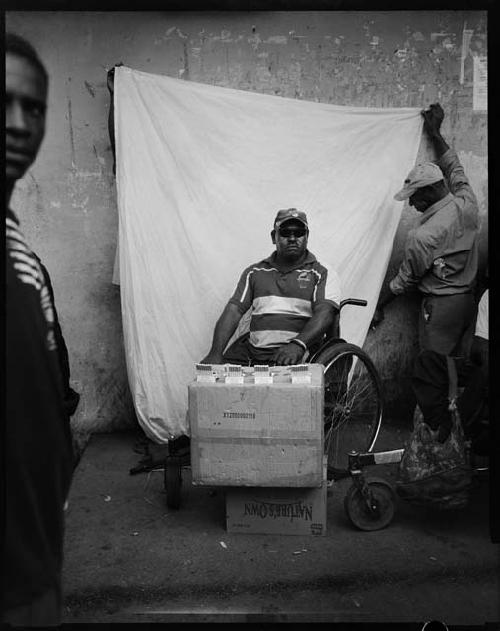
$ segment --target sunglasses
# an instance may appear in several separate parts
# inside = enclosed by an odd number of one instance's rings
[[[279,235],[284,238],[288,238],[294,236],[296,237],[294,238],[300,238],[304,237],[307,233],[307,230],[302,228],[290,229],[292,228],[282,228],[284,229],[279,229]]]

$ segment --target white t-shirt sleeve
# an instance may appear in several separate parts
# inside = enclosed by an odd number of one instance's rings
[[[333,302],[338,306],[340,305],[342,292],[341,287],[341,283],[340,278],[336,271],[332,269],[329,269],[326,282],[325,293],[325,298]]]
[[[481,298],[478,307],[478,311],[476,323],[475,334],[477,336],[489,340],[489,329],[488,306],[488,289],[486,289]]]

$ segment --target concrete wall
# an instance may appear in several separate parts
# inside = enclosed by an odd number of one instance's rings
[[[475,188],[484,220],[487,206],[487,112],[472,110],[472,55],[486,55],[486,12],[455,11],[405,12],[119,12],[7,12],[6,28],[27,37],[37,48],[51,76],[47,133],[38,161],[18,187],[13,202],[27,236],[51,271],[58,307],[70,354],[74,387],[83,395],[73,422],[75,432],[108,431],[136,424],[128,389],[122,338],[119,288],[111,283],[116,245],[117,213],[111,153],[107,129],[108,97],[105,72],[118,61],[139,70],[223,86],[340,105],[379,107],[422,107],[439,99],[446,112],[443,133],[458,151]],[[408,370],[415,352],[416,300],[401,297],[387,309],[386,321],[367,338],[366,349],[372,354],[382,374],[391,412],[407,419],[410,407]],[[417,216],[405,207],[387,276],[393,273],[401,257],[405,235]],[[468,46],[462,47],[464,27],[470,29]],[[484,260],[486,225],[484,221],[482,255]],[[428,151],[422,144],[421,156]]]

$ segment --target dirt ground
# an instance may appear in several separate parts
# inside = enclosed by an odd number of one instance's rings
[[[179,510],[167,509],[163,470],[133,475],[128,472],[142,458],[137,452],[137,433],[94,434],[75,472],[67,517],[64,578],[65,604],[63,622],[387,622],[407,623],[440,620],[448,625],[478,625],[499,620],[499,548],[490,539],[488,476],[477,478],[469,506],[461,511],[436,513],[398,501],[395,519],[386,529],[365,533],[354,528],[344,514],[343,500],[351,481],[343,479],[328,490],[326,536],[229,534],[225,527],[225,489],[191,486],[189,468],[183,470],[182,504]],[[382,448],[401,448],[404,435],[394,429],[380,437]],[[395,475],[394,465],[377,466],[376,474],[389,479]]]

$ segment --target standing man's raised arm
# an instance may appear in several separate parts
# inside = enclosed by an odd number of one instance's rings
[[[424,119],[424,130],[432,144],[436,154],[436,158],[440,158],[445,152],[449,150],[449,146],[441,134],[440,130],[442,122],[444,118],[444,111],[439,103],[435,103],[430,105],[428,109],[422,111],[421,113]]]
[[[443,173],[450,192],[459,199],[463,199],[464,205],[467,209],[469,215],[477,218],[478,209],[476,197],[465,174],[464,169],[460,162],[456,153],[447,143],[443,137],[440,130],[442,122],[444,118],[444,112],[439,103],[430,105],[429,109],[421,111],[424,119],[424,129],[436,153],[437,162]]]

